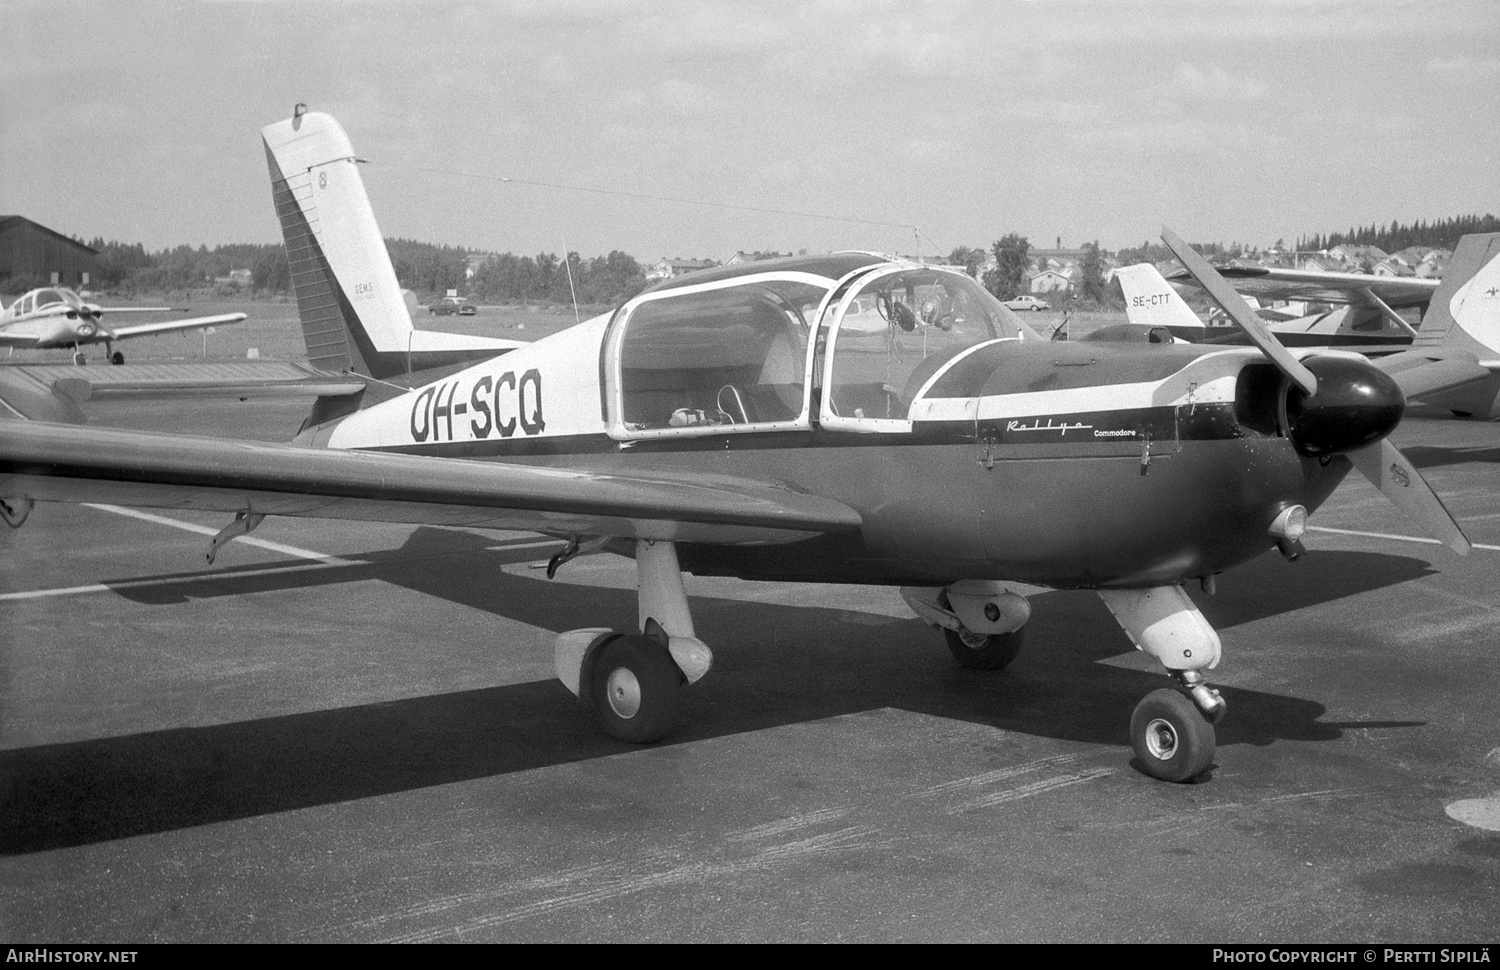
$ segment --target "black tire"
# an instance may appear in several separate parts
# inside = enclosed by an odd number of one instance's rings
[[[588,700],[596,721],[605,732],[616,739],[632,743],[648,743],[660,740],[675,726],[680,714],[684,682],[681,672],[665,647],[655,640],[641,635],[626,635],[614,639],[601,648],[589,667]]]
[[[1141,770],[1151,777],[1170,782],[1189,782],[1206,772],[1212,765],[1216,742],[1215,729],[1189,698],[1176,690],[1159,689],[1147,695],[1136,707],[1131,720],[1130,734],[1132,746]]]
[[[962,668],[976,670],[1001,670],[1009,666],[1017,657],[1023,645],[1024,628],[1006,634],[986,635],[966,631],[962,633],[944,628],[945,640],[956,663]]]
[[[123,365],[125,362],[125,358],[122,351],[115,351],[111,357],[111,363],[115,365]]]

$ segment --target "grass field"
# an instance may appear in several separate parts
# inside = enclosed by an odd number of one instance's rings
[[[193,331],[127,340],[117,345],[129,362],[212,361],[244,360],[251,356],[267,360],[304,360],[306,354],[294,301],[288,300],[227,300],[169,301],[178,306],[188,306],[192,316],[244,311],[246,321],[205,331]],[[431,316],[420,310],[413,323],[420,329],[513,339],[534,340],[573,326],[577,321],[571,308],[500,306],[480,306],[475,316]],[[1069,336],[1076,339],[1101,326],[1125,322],[1124,313],[1098,312],[1073,312],[1069,322]],[[65,363],[71,359],[70,349],[38,351],[16,350],[7,360],[14,363]],[[1044,337],[1048,337],[1064,318],[1062,312],[1019,313],[1021,319]],[[103,344],[84,348],[91,363],[102,363],[105,357]],[[100,299],[101,306],[128,306],[132,301]],[[579,314],[585,320],[603,308],[584,308]]]

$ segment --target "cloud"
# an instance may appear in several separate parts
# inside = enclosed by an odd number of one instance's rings
[[[1481,58],[1473,58],[1462,55],[1432,58],[1424,65],[1426,72],[1434,74],[1467,74],[1475,76],[1486,76],[1500,73],[1500,58],[1495,57]]]
[[[1233,75],[1216,65],[1205,70],[1192,63],[1183,62],[1178,64],[1168,81],[1152,89],[1152,93],[1174,100],[1209,102],[1244,102],[1260,100],[1268,93],[1267,85],[1253,78]]]

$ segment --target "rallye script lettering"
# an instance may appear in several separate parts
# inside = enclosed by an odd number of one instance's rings
[[[476,380],[466,395],[462,391],[459,380],[426,387],[416,395],[412,405],[410,431],[414,442],[454,440],[454,420],[468,415],[470,435],[477,440],[487,438],[494,434],[507,439],[519,430],[525,435],[538,435],[546,428],[543,415],[542,382],[539,371],[533,367],[518,378],[513,372],[505,372],[495,378],[485,375]]]
[[[1016,419],[1008,421],[1005,428],[1006,432],[1057,432],[1064,436],[1068,431],[1089,430],[1094,426],[1078,422],[1070,424],[1068,422],[1056,423],[1049,417],[1044,425],[1041,419],[1034,419],[1030,425]]]

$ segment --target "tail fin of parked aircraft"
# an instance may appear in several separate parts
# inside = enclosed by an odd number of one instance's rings
[[[1124,295],[1128,319],[1132,325],[1141,325],[1154,328],[1165,327],[1177,338],[1190,341],[1200,341],[1205,337],[1207,328],[1178,293],[1150,263],[1143,263],[1119,268],[1115,273]]]
[[[1414,346],[1420,348],[1439,346],[1472,352],[1482,361],[1500,361],[1500,233],[1466,235],[1462,237],[1422,320]]]
[[[276,210],[283,229],[289,265],[310,364],[321,369],[354,372],[385,380],[412,371],[484,359],[524,345],[516,341],[416,330],[373,214],[350,140],[332,115],[306,111],[300,104],[294,117],[262,128]]]

